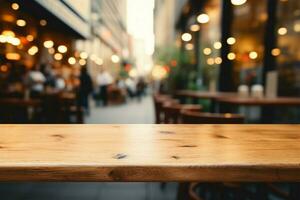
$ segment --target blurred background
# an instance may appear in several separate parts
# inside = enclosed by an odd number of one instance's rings
[[[53,124],[70,123],[94,123],[98,124],[135,123],[151,124],[156,123],[211,123],[211,119],[218,123],[300,123],[300,0],[25,0],[0,0],[0,123],[49,123]],[[177,184],[160,185],[155,183],[127,184],[110,184],[65,184],[60,185],[46,184],[29,184],[1,185],[0,190],[7,194],[7,199],[88,199],[118,199],[127,195],[129,199],[175,199]],[[199,113],[185,113],[186,122],[182,110],[194,111]],[[204,117],[198,112],[206,112]],[[225,121],[229,118],[234,120]]]

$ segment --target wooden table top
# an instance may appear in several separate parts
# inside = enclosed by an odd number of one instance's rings
[[[250,98],[252,97],[247,98],[231,97],[220,97],[216,99],[219,102],[232,104],[239,105],[261,106],[300,106],[300,98],[292,97],[285,97],[267,98],[268,97],[260,98]]]
[[[300,125],[1,125],[0,144],[0,181],[132,181],[300,181]]]
[[[218,98],[224,97],[228,97],[237,96],[237,93],[229,92],[216,92],[202,91],[184,90],[180,90],[176,92],[175,95],[180,96],[188,97],[193,98],[211,99],[214,100]]]

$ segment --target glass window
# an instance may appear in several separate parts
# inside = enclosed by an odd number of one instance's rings
[[[280,0],[279,2],[277,14],[278,18],[277,31],[278,37],[277,43],[279,47],[272,50],[272,55],[276,57],[279,74],[279,94],[285,96],[300,96],[300,32],[300,0]]]

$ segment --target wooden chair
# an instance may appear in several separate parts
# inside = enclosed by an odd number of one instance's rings
[[[181,115],[182,123],[187,124],[243,124],[245,120],[244,116],[237,114],[225,113],[227,114],[208,113],[204,113],[194,112],[187,110],[183,110],[181,113]]]
[[[182,110],[180,114],[181,116],[182,123],[187,124],[243,124],[244,122],[244,118],[242,115],[234,114],[227,113],[227,114],[205,113],[196,112],[187,110]],[[190,183],[188,187],[187,186],[184,188],[188,188],[184,191],[187,193],[188,199],[199,200],[200,200],[204,199],[200,197],[196,194],[195,190],[196,190],[198,186],[202,186],[205,190],[211,191],[212,195],[217,195],[222,194],[225,190],[226,192],[231,191],[235,191],[233,192],[237,194],[244,193],[248,192],[242,188],[239,184],[229,183],[216,183],[212,184],[198,183]],[[178,196],[183,196],[183,194],[178,194]],[[183,191],[177,191],[180,192],[185,192]],[[180,187],[183,188],[183,186]]]
[[[156,124],[160,124],[164,122],[164,116],[163,109],[163,105],[168,102],[174,103],[178,103],[179,105],[179,101],[175,99],[172,99],[172,97],[168,95],[163,95],[155,94],[154,96],[153,94],[153,99],[155,111],[155,114]]]
[[[163,105],[164,119],[164,123],[167,124],[176,124],[180,123],[181,120],[180,115],[181,111],[185,110],[186,111],[197,112],[201,112],[202,111],[202,107],[201,105],[187,104],[181,104],[169,102]]]

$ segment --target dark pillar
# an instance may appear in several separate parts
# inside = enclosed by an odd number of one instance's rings
[[[227,43],[227,39],[232,36],[231,31],[232,24],[233,18],[233,7],[230,1],[226,0],[223,0],[222,7],[221,27],[221,31],[222,35],[221,38],[222,46],[221,53],[221,57],[223,61],[220,67],[219,82],[219,91],[233,91],[235,90],[234,86],[233,75],[233,67],[232,63],[227,57],[228,53],[230,53],[230,47]]]
[[[266,75],[268,72],[276,69],[276,62],[275,57],[271,55],[272,49],[276,48],[277,44],[277,33],[276,28],[277,20],[276,11],[277,13],[278,0],[268,0],[267,3],[267,11],[268,19],[266,23],[265,35],[264,40],[264,44],[265,48],[264,55],[263,76],[263,85],[265,85],[266,79]]]

